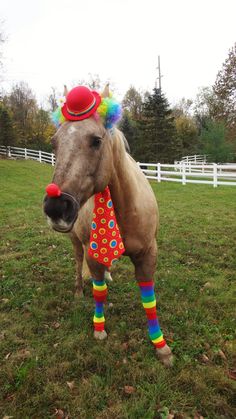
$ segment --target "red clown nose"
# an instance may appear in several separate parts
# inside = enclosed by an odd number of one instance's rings
[[[46,187],[46,192],[49,197],[59,197],[61,195],[61,191],[59,187],[57,187],[59,186],[53,183],[52,183],[50,184]]]

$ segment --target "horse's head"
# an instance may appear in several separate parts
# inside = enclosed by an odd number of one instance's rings
[[[62,125],[52,139],[53,147],[56,157],[56,163],[53,177],[53,181],[58,187],[61,192],[59,197],[46,196],[44,200],[44,211],[48,218],[49,224],[56,230],[60,232],[66,232],[70,231],[77,217],[80,208],[92,195],[105,189],[109,182],[112,174],[113,163],[112,142],[110,132],[106,129],[101,121],[96,119],[92,117],[80,121],[66,122]]]

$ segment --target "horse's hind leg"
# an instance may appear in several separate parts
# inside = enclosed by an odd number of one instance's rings
[[[76,269],[75,290],[75,295],[79,297],[83,297],[83,281],[82,270],[83,266],[84,252],[82,244],[78,238],[75,234],[70,235],[74,250],[76,265]]]
[[[107,286],[105,280],[105,266],[96,262],[96,261],[88,256],[88,252],[86,250],[86,255],[87,263],[93,279],[93,295],[95,303],[95,310],[93,319],[94,329],[94,338],[101,340],[106,339],[107,335],[105,329],[104,304],[106,300],[107,296]]]
[[[148,322],[149,335],[156,349],[157,355],[161,361],[165,366],[172,366],[173,358],[171,350],[167,344],[164,338],[160,327],[156,309],[156,300],[154,290],[154,283],[153,279],[156,265],[157,253],[157,246],[155,241],[152,246],[147,253],[140,255],[132,257],[132,260],[135,266],[135,273],[136,279],[140,288],[141,294],[142,303],[145,310]]]

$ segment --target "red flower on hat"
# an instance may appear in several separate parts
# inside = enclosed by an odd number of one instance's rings
[[[87,118],[91,116],[97,109],[101,102],[101,98],[99,94],[95,91],[91,91],[88,87],[84,86],[78,86],[69,91],[66,97],[66,101],[61,109],[62,113],[67,120],[75,121],[76,120],[82,120]]]

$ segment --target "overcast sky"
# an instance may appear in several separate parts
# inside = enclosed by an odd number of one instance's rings
[[[53,85],[59,89],[66,82],[69,88],[75,81],[88,78],[88,73],[99,74],[102,80],[113,80],[119,95],[123,95],[130,85],[143,90],[154,88],[159,54],[161,56],[162,86],[170,102],[174,103],[183,97],[194,98],[199,87],[213,84],[225,58],[236,40],[236,0],[71,0],[0,0],[0,20],[4,20],[4,31],[8,38],[4,48],[5,81],[3,86],[9,90],[11,83],[25,79],[36,94],[39,101],[43,101]]]

